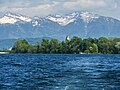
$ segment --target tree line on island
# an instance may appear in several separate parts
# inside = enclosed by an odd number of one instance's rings
[[[22,40],[17,40],[14,44],[11,51],[9,52],[12,53],[33,53],[50,54],[82,54],[80,53],[93,54],[120,54],[120,38],[107,38],[103,37],[96,39],[97,38],[92,38],[82,39],[76,36],[75,36],[71,39],[70,40],[68,36],[67,35],[66,40],[62,41],[58,41],[57,39],[46,40],[48,39],[41,39],[43,40],[34,44],[29,44],[26,39]]]

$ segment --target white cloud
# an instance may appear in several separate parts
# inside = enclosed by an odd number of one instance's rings
[[[31,14],[32,16],[39,15],[44,16],[50,14],[51,11],[54,6],[55,5],[45,4],[44,5],[40,5],[33,7],[29,8],[25,8],[22,10],[21,11],[25,14],[29,14],[27,15]],[[28,13],[28,11],[29,11],[29,12]]]
[[[114,16],[112,15],[119,17],[120,17],[119,14],[114,14],[116,13],[114,12],[119,13],[120,5],[120,0],[0,0],[0,16],[1,14],[1,13],[10,12],[14,13],[18,13],[28,16],[45,16],[51,14],[61,14],[70,13],[74,11],[84,11],[86,10],[91,12],[96,13],[103,15]]]
[[[40,4],[34,5],[30,5],[32,4],[28,2],[28,3],[23,4],[23,2],[17,2],[11,5],[6,7],[7,6],[2,7],[0,11],[3,12],[7,12],[18,13],[29,16],[45,16],[49,14],[51,14],[51,12],[52,12],[54,7],[59,3],[55,2],[51,3]]]
[[[63,6],[65,6],[63,7],[71,10],[74,10],[82,8],[83,9],[88,9],[99,8],[103,7],[102,8],[106,6],[106,4],[105,0],[77,0],[75,1],[65,2]]]
[[[31,3],[29,2],[23,2],[19,1],[14,3],[13,3],[9,5],[6,6],[11,7],[18,8],[21,7],[29,7]]]

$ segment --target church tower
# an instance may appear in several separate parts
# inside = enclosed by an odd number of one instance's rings
[[[70,38],[67,34],[66,39],[66,41],[70,41]]]

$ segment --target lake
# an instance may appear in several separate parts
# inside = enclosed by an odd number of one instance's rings
[[[9,54],[5,55],[0,55],[0,90],[120,90],[120,54],[118,55],[87,55],[83,54],[79,55],[59,54],[61,55],[53,54]]]

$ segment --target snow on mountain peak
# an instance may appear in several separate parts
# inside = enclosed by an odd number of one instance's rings
[[[38,21],[34,21],[33,23],[32,21],[33,27],[34,27],[38,25],[39,25]]]
[[[13,14],[8,12],[9,13],[7,13],[2,17],[0,19],[0,24],[13,24],[19,21],[30,22],[33,20],[25,16]]]
[[[41,24],[40,25],[41,19],[41,18],[37,16],[36,16],[32,18],[32,22],[31,22],[33,27],[40,26]]]
[[[15,18],[26,22],[31,22],[31,19],[25,16],[21,15],[17,15],[10,13],[5,14],[9,17]]]
[[[6,16],[5,16],[1,18],[0,19],[0,24],[13,24],[17,22],[17,19]]]
[[[73,22],[78,18],[76,17],[81,17],[79,18],[84,19],[82,20],[86,23],[88,23],[94,19],[99,18],[99,16],[97,15],[92,14],[88,12],[84,12],[78,13],[80,12],[76,12],[72,13],[63,17],[64,16],[57,15],[53,16],[49,16],[46,18],[52,21],[57,22],[59,24],[64,26],[69,24],[69,23]]]
[[[88,12],[84,12],[78,13],[80,12],[75,12],[64,16],[62,16],[58,14],[53,16],[54,15],[50,15],[45,18],[51,21],[55,22],[61,25],[61,26],[65,26],[75,21],[78,17],[82,19],[85,23],[88,23],[93,20],[97,18],[99,18],[99,16],[97,15],[92,14]],[[28,17],[18,14],[17,15],[12,13],[8,13],[10,12],[6,13],[3,17],[0,18],[0,24],[4,24],[8,23],[9,24],[13,24],[19,21],[27,22],[31,22],[35,25],[32,26],[36,26],[40,23],[38,22],[40,18],[38,17],[34,17],[34,19],[32,19]]]
[[[72,14],[62,17],[61,15],[49,16],[46,18],[52,21],[56,22],[61,25],[64,26],[69,24],[70,23],[75,21],[76,19],[76,13],[72,13]]]
[[[92,14],[88,12],[82,12],[81,14],[80,12],[81,20],[82,18],[85,23],[89,23],[90,21],[94,19],[99,18],[99,16]]]

